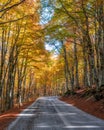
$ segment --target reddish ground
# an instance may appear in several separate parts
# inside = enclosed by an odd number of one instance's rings
[[[28,107],[28,106],[32,104],[35,100],[34,98],[34,100],[27,102],[29,103],[24,103],[20,108],[14,107],[16,108],[11,109],[4,113],[0,115],[0,130],[5,130],[8,125],[14,120],[15,120],[18,115],[21,111],[24,111],[22,110]]]
[[[92,97],[89,98],[81,97],[80,94],[76,94],[78,95],[66,97],[62,97],[61,100],[66,102],[72,104],[78,108],[86,112],[95,116],[99,118],[104,119],[104,99],[99,101],[95,101]]]

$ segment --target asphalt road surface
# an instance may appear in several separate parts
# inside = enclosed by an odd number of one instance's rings
[[[70,104],[65,103],[57,99],[59,98],[56,97],[42,97],[36,100],[38,101],[35,102],[21,113],[15,121],[11,123],[7,130],[104,130],[104,120],[99,119],[84,112],[78,109]]]

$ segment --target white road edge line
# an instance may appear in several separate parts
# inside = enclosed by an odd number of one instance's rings
[[[27,109],[31,108],[32,106],[36,104],[39,98],[37,99],[35,99],[37,100],[25,109],[19,114],[18,115],[16,119],[5,129],[7,130],[11,130],[13,126],[15,126],[21,117],[21,113],[22,114],[27,111]]]

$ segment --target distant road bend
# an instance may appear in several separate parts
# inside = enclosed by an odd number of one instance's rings
[[[7,130],[104,130],[104,120],[99,119],[84,112],[78,109],[70,104],[65,103],[57,99],[59,98],[56,97],[40,97],[42,98],[38,98],[36,102],[35,102],[21,113],[15,121],[11,123]]]

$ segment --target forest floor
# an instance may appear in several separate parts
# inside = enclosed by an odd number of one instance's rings
[[[99,118],[104,119],[104,98],[101,100],[97,101],[92,97],[94,96],[89,97],[85,97],[81,96],[83,95],[83,90],[78,90],[80,91],[77,91],[75,95],[71,96],[71,95],[66,97],[62,97],[59,99],[67,103],[72,104],[74,104],[72,105],[86,112]]]
[[[7,111],[2,114],[0,114],[0,130],[6,130],[7,126],[13,121],[15,120],[19,113],[20,113],[29,106],[36,100],[36,99],[37,98],[33,99],[25,103],[23,103],[21,107],[15,107]]]

